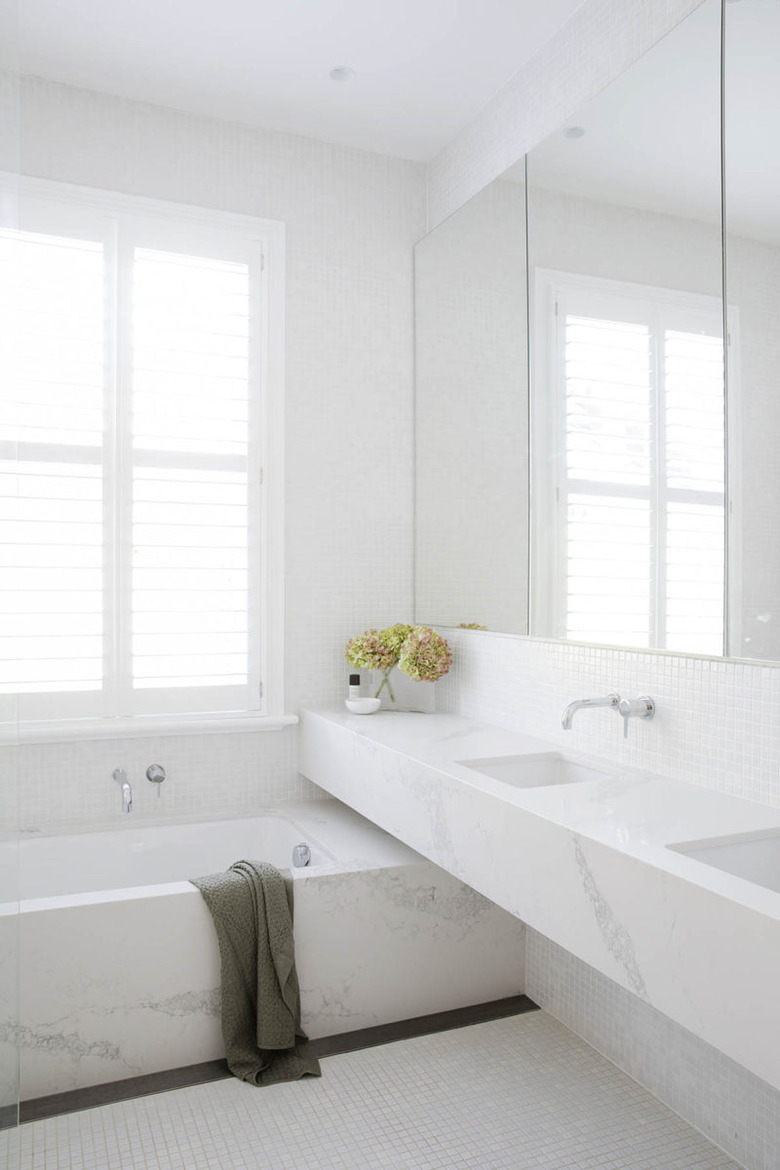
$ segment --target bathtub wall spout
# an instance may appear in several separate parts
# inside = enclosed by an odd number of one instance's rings
[[[122,813],[131,813],[133,808],[132,788],[127,779],[126,769],[118,768],[113,771],[113,779],[121,786],[122,798]]]

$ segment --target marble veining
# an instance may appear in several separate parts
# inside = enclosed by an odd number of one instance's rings
[[[140,1066],[130,1064],[122,1056],[121,1046],[111,1039],[85,1040],[76,1031],[47,1031],[42,1027],[18,1024],[10,1024],[6,1021],[0,1023],[0,1039],[10,1044],[19,1050],[35,1050],[52,1054],[65,1055],[70,1061],[80,1062],[88,1058],[96,1058],[101,1061],[121,1064],[127,1071],[126,1075],[135,1075],[141,1072]]]
[[[362,719],[336,707],[301,712],[301,770],[309,779],[508,912],[774,1087],[780,1089],[780,1050],[773,1039],[780,1031],[780,894],[669,849],[674,843],[778,828],[778,811],[721,793],[565,749],[528,734],[506,730],[450,714],[419,715],[384,712]],[[460,760],[563,751],[569,759],[598,770],[600,779],[535,788],[516,787],[462,766]]]
[[[223,1057],[219,1016],[220,961],[213,924],[198,890],[183,881],[165,885],[107,891],[23,902],[19,922],[19,958],[26,977],[20,993],[19,1027],[7,1026],[0,1034],[21,1050],[21,1096],[26,1099]],[[304,839],[321,844],[322,864],[294,872],[294,925],[304,1029],[311,1039],[515,994],[523,991],[524,929],[514,918],[435,865],[333,800],[288,804],[283,810]],[[58,955],[60,978],[49,979],[52,952]],[[8,1004],[0,1014],[13,1015]]]
[[[587,862],[580,837],[575,834],[573,838],[574,851],[577,867],[581,877],[584,892],[593,909],[594,914],[607,949],[624,971],[631,990],[644,999],[648,998],[646,985],[638,966],[631,937],[625,926],[617,920],[613,911],[597,884],[592,871]]]
[[[128,1004],[125,1010],[148,1010],[172,1017],[189,1017],[199,1014],[209,1016],[220,1016],[220,987],[215,987],[204,991],[186,991],[178,993],[158,1001],[148,999],[140,1001],[136,1004]]]

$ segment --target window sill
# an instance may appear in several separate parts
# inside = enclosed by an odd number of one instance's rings
[[[0,745],[50,743],[110,739],[149,738],[158,736],[220,734],[281,730],[286,727],[298,724],[298,715],[263,716],[259,715],[207,716],[199,717],[173,717],[141,716],[130,718],[72,720],[68,722],[8,725],[0,727]]]

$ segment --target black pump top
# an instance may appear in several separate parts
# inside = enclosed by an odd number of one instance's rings
[[[350,674],[349,679],[349,686],[360,686],[360,674]]]

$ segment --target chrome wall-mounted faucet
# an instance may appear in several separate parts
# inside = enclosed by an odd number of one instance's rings
[[[588,698],[574,701],[567,706],[564,710],[562,720],[562,727],[567,730],[571,729],[573,718],[576,712],[582,708],[595,707],[608,707],[617,709],[621,700],[619,694],[613,692],[602,698]]]
[[[571,729],[574,714],[581,708],[594,707],[607,707],[617,710],[624,720],[624,738],[628,738],[628,718],[636,717],[646,720],[651,720],[655,713],[655,704],[652,698],[645,696],[630,700],[622,699],[615,691],[602,698],[576,700],[568,705],[564,710],[562,718],[562,727],[567,730]]]
[[[127,779],[126,769],[118,768],[113,771],[113,779],[121,786],[122,798],[122,813],[131,813],[133,808],[133,799],[131,786]]]
[[[648,696],[642,696],[632,700],[622,699],[618,705],[618,712],[623,717],[624,733],[623,738],[628,739],[628,720],[632,717],[637,717],[646,720],[651,720],[655,713],[655,702]]]

